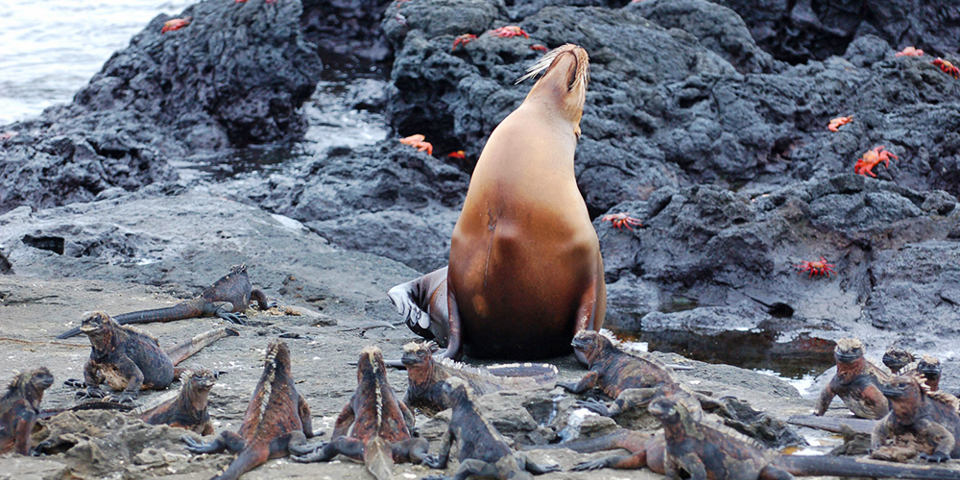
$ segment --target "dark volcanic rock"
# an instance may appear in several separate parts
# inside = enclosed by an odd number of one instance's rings
[[[321,70],[320,59],[302,38],[299,23],[301,7],[297,0],[266,4],[261,0],[252,0],[243,4],[208,1],[189,7],[180,16],[193,18],[187,27],[161,34],[166,15],[158,16],[131,40],[130,46],[116,53],[78,94],[71,105],[49,108],[41,117],[8,127],[18,135],[0,144],[0,213],[22,204],[44,207],[94,199],[101,191],[116,187],[132,191],[143,185],[178,178],[167,161],[223,156],[227,147],[292,140],[300,137],[306,125],[296,109],[312,94]]]
[[[372,146],[333,149],[304,166],[296,177],[275,175],[267,182],[251,189],[246,196],[268,210],[294,218],[337,245],[380,255],[399,261],[421,271],[433,270],[447,264],[450,237],[468,184],[468,176],[457,169],[394,139],[389,139]]]
[[[923,2],[895,0],[874,0],[866,2],[859,0],[712,0],[736,11],[745,21],[758,44],[778,59],[797,64],[812,59],[822,60],[832,55],[841,55],[855,38],[867,34],[877,35],[895,46],[898,50],[911,45],[926,50],[928,54],[957,56],[958,50],[957,38],[960,34],[960,4],[946,0]]]
[[[306,40],[316,45],[325,63],[340,68],[354,68],[364,64],[382,62],[388,59],[391,52],[388,44],[379,27],[385,10],[393,0],[303,0],[303,13],[300,22]]]

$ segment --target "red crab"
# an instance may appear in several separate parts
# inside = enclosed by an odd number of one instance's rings
[[[831,120],[828,126],[828,130],[834,132],[838,132],[838,128],[841,126],[852,122],[853,116],[848,116],[846,117],[841,117],[835,118]]]
[[[641,220],[631,217],[626,213],[618,213],[614,214],[609,214],[602,217],[600,221],[608,221],[612,222],[612,226],[620,231],[624,226],[629,230],[633,231],[632,226],[643,226]]]
[[[418,149],[418,151],[422,152],[426,151],[428,155],[432,155],[433,147],[431,143],[425,141],[425,136],[421,134],[416,134],[398,140],[403,144],[410,145]]]
[[[545,46],[541,44],[534,44],[529,47],[531,50],[543,52],[547,52],[548,48]]]
[[[455,51],[458,45],[465,45],[473,40],[477,38],[477,36],[473,34],[470,34],[462,34],[456,37],[454,41],[452,46],[451,51]]]
[[[518,26],[505,26],[494,30],[490,30],[489,32],[491,35],[503,38],[506,38],[518,36],[522,36],[525,38],[529,38],[528,33],[523,30]]]
[[[465,157],[465,152],[464,150],[460,150],[458,151],[452,152],[447,155],[447,157],[463,160],[467,157]]]
[[[165,33],[169,31],[173,31],[178,30],[189,25],[192,21],[192,17],[186,17],[184,18],[178,18],[169,20],[165,22],[161,30],[161,33]]]
[[[798,274],[802,274],[805,270],[809,272],[808,279],[815,275],[820,276],[825,276],[829,277],[830,273],[837,275],[831,268],[835,266],[834,264],[829,264],[823,256],[821,256],[819,261],[802,261],[800,265],[795,265],[799,270]]]
[[[855,173],[866,176],[877,177],[872,171],[872,169],[881,162],[885,162],[885,166],[889,169],[889,161],[890,157],[899,160],[899,158],[894,154],[888,151],[886,151],[884,146],[880,146],[864,153],[862,157],[858,159],[857,163],[855,165]]]
[[[950,62],[938,57],[938,58],[931,62],[934,65],[938,67],[945,73],[956,79],[960,79],[960,70]]]
[[[895,57],[900,57],[904,56],[913,57],[920,57],[924,55],[924,51],[916,48],[912,46],[908,46],[901,51],[895,54]]]

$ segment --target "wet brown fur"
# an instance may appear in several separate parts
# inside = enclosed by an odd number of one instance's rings
[[[12,451],[19,454],[26,455],[30,452],[31,433],[40,411],[40,405],[44,391],[53,383],[53,377],[44,366],[29,373],[18,373],[8,386],[6,391],[0,401],[0,455]]]
[[[177,304],[171,307],[133,312],[118,315],[112,318],[120,325],[165,322],[207,316],[216,316],[234,323],[243,324],[242,320],[235,314],[246,310],[251,300],[256,300],[259,310],[265,310],[271,307],[263,291],[252,287],[245,265],[231,267],[231,272],[221,278],[195,298]],[[75,328],[58,336],[58,340],[81,334],[80,328]]]
[[[542,74],[521,105],[496,127],[487,142],[475,167],[460,217],[452,233],[449,266],[390,290],[390,295],[414,332],[436,339],[446,350],[438,355],[456,359],[463,354],[476,358],[536,359],[559,356],[570,352],[570,340],[577,331],[601,328],[605,316],[606,294],[599,243],[585,204],[577,186],[573,163],[588,78],[589,57],[584,49],[568,43],[547,54],[531,71],[531,75]]]
[[[846,406],[858,417],[870,419],[880,419],[889,412],[889,403],[880,391],[880,387],[890,380],[890,376],[865,358],[863,344],[857,339],[840,339],[835,348],[835,357],[837,365],[837,373],[821,393],[814,413],[819,416],[826,412],[834,396],[839,396]]]
[[[203,444],[190,437],[182,437],[188,450],[195,453],[218,453],[227,450],[238,455],[224,472],[213,478],[217,480],[234,480],[244,473],[264,463],[269,459],[309,452],[310,448],[306,439],[314,436],[310,410],[304,398],[297,392],[290,368],[290,353],[286,344],[279,340],[273,340],[268,347],[262,374],[247,409],[239,432],[224,431],[211,443]]]
[[[331,441],[323,443],[307,454],[295,456],[294,460],[301,462],[327,461],[340,454],[366,463],[369,470],[380,480],[389,477],[394,462],[411,462],[417,464],[422,462],[430,446],[425,439],[412,437],[411,431],[415,425],[414,416],[407,406],[399,400],[387,381],[385,364],[380,349],[372,346],[362,349],[358,362],[357,377],[358,385],[354,394],[337,418]]]

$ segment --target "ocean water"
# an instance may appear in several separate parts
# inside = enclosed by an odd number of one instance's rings
[[[1,0],[0,5],[0,83],[0,126],[37,115],[45,108],[55,104],[69,103],[75,92],[100,70],[103,64],[114,52],[127,46],[131,37],[143,28],[152,18],[161,13],[176,15],[193,2],[185,0]]]

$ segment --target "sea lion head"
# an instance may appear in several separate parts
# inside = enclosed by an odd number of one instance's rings
[[[572,44],[565,44],[545,54],[518,82],[543,74],[528,94],[524,102],[537,102],[551,106],[559,116],[573,125],[575,135],[578,139],[580,135],[580,122],[585,101],[585,95],[589,78],[589,56],[582,47]]]

